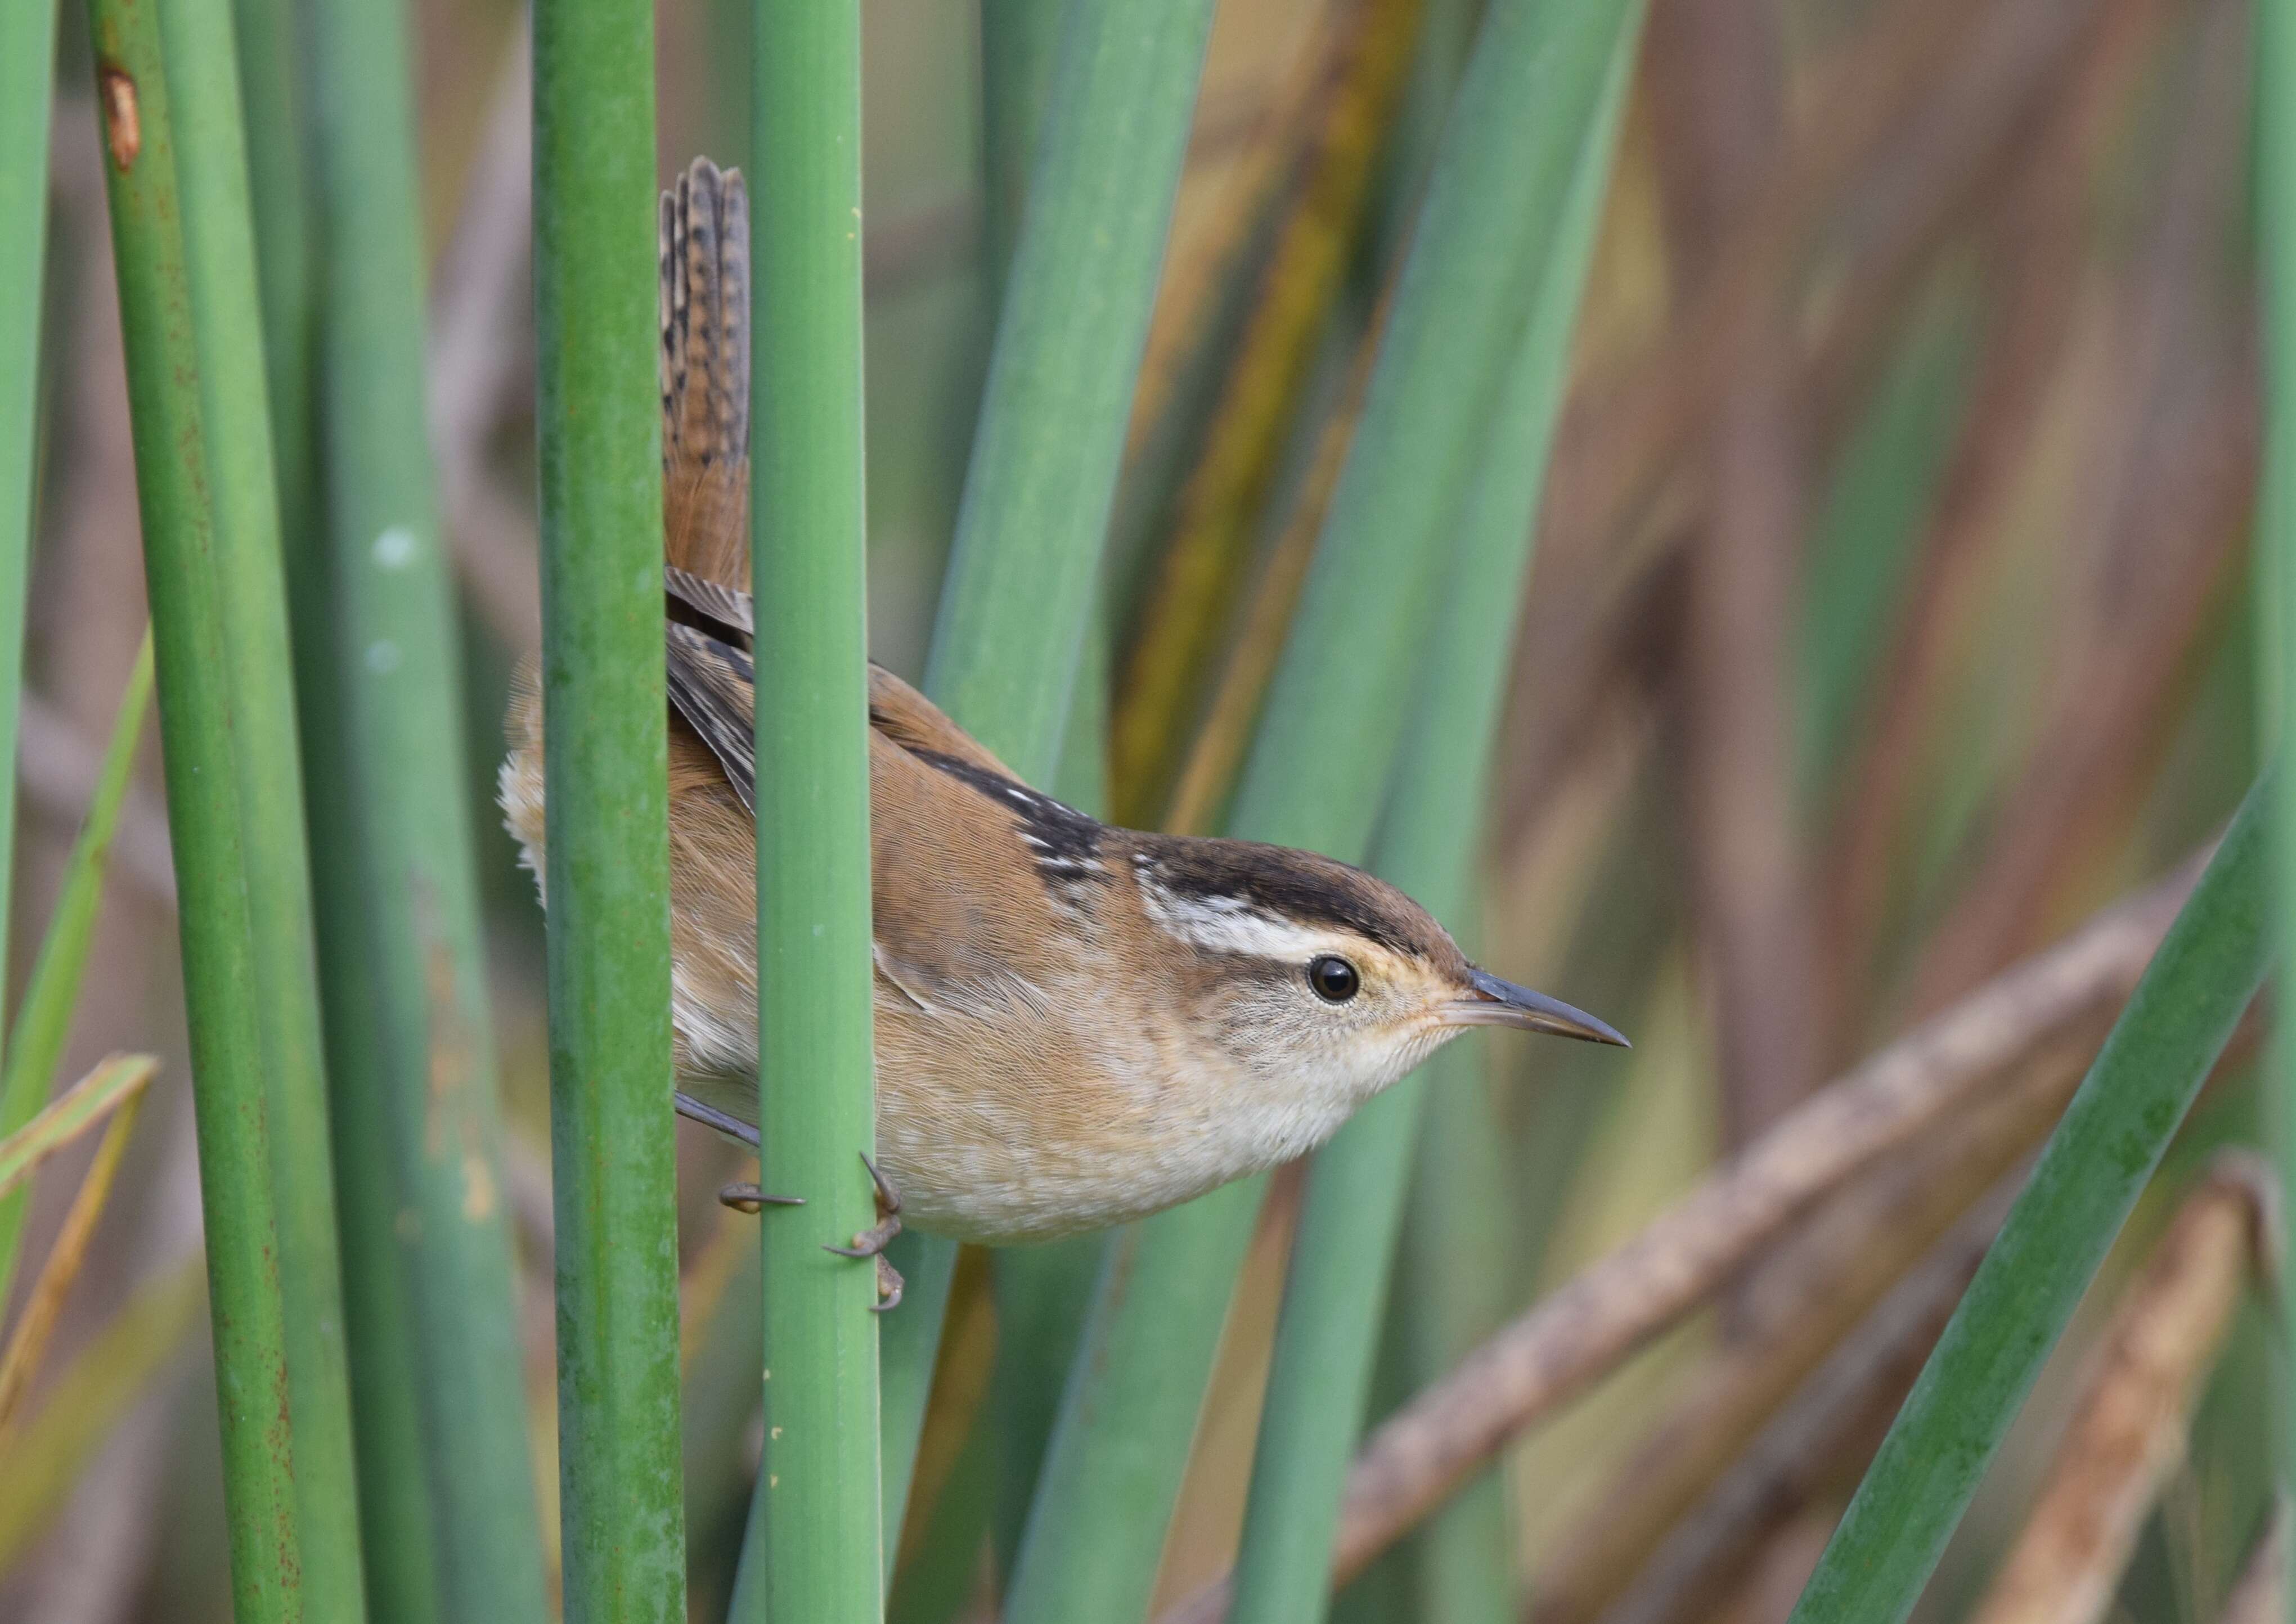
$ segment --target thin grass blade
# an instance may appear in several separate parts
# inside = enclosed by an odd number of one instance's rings
[[[147,631],[121,699],[85,824],[65,864],[55,906],[23,997],[0,1075],[0,1135],[12,1133],[38,1112],[62,1054],[90,953],[111,846],[133,777],[136,749],[142,734],[152,680],[152,641]],[[0,1303],[5,1303],[21,1237],[26,1197],[8,1194],[4,1152],[0,1152]]]
[[[162,1370],[176,1359],[199,1316],[204,1288],[201,1260],[195,1252],[145,1279],[49,1385],[37,1411],[0,1434],[0,1451],[10,1469],[0,1480],[0,1572],[11,1571],[20,1555],[64,1507],[86,1465]]]
[[[127,1055],[107,1059],[37,1114],[33,1120],[0,1142],[0,1195],[15,1192],[48,1157],[63,1149],[141,1092],[156,1071],[159,1063],[155,1056]]]
[[[97,1222],[102,1214],[128,1139],[138,1118],[144,1095],[140,1088],[121,1097],[90,1165],[64,1216],[57,1235],[4,1349],[0,1349],[0,1433],[4,1433],[38,1369],[71,1284],[78,1275]]]
[[[1792,1624],[1892,1624],[1906,1618],[2039,1370],[2269,966],[2273,787],[2269,775],[2253,788],[2113,1028],[1885,1439],[1792,1615]]]

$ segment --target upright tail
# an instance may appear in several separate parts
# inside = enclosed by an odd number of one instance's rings
[[[721,171],[706,158],[697,158],[660,201],[659,227],[660,374],[663,415],[664,534],[666,563],[745,593],[749,587],[750,391],[750,351],[748,199],[739,170]]]

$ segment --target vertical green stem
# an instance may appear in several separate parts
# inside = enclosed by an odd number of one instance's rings
[[[1636,33],[1637,5],[1615,8],[1606,65],[1578,102],[1583,119],[1574,165],[1535,270],[1538,285],[1460,529],[1441,615],[1418,686],[1415,723],[1398,759],[1372,866],[1445,920],[1462,921],[1472,893],[1472,830],[1479,827],[1544,468],[1565,383],[1579,299],[1600,215]],[[1231,1616],[1236,1624],[1312,1624],[1328,1612],[1327,1578],[1347,1464],[1358,1441],[1414,1146],[1426,1079],[1415,1075],[1369,1103],[1315,1158],[1294,1249],[1261,1423]]]
[[[336,683],[356,816],[328,827],[329,883],[355,889],[362,936],[354,962],[332,965],[367,982],[380,1046],[373,1070],[387,1135],[363,1152],[391,1153],[406,1293],[412,1311],[438,1574],[446,1617],[542,1624],[545,1607],[501,1168],[493,1042],[480,950],[473,836],[465,787],[458,624],[432,482],[424,409],[422,267],[406,17],[398,4],[328,0],[313,7],[324,308],[322,390]]]
[[[314,290],[305,131],[298,77],[303,68],[294,0],[234,0],[234,21],[246,132],[263,320],[266,382],[274,430],[275,463],[290,578],[291,610],[297,542],[313,525],[312,467],[316,442],[311,421]],[[306,750],[307,778],[316,775]]]
[[[159,18],[178,136],[176,163],[199,365],[225,667],[233,702],[233,768],[238,779],[258,1019],[272,1111],[272,1153],[287,1323],[305,1595],[320,1616],[354,1619],[365,1606],[346,1350],[302,791],[256,248],[233,19],[228,0],[172,0]]]
[[[779,0],[755,9],[752,422],[758,938],[762,1187],[807,1202],[763,1215],[765,1448],[734,1614],[737,1620],[862,1624],[882,1617],[875,1262],[829,1253],[878,1221],[864,1153],[874,1144],[865,551],[859,14],[842,0]]]
[[[2296,762],[2296,0],[2258,0],[2255,11],[2257,208],[2261,259],[2265,412],[2261,481],[2257,533],[2262,709],[2272,732],[2265,754]],[[2296,1011],[2296,958],[2284,945],[2296,940],[2296,794],[2283,794],[2277,806],[2273,849],[2281,955],[2280,1008]],[[2284,1189],[2296,1190],[2296,1037],[2285,1018],[2277,1022],[2270,1062],[2267,1113]],[[2280,1346],[2278,1468],[2283,1485],[2296,1481],[2296,1299],[2283,1292],[2280,1300],[2285,1321]],[[2283,1202],[2282,1257],[2296,1238],[2296,1215]],[[2291,1619],[2296,1621],[2296,1585],[2285,1586]]]
[[[26,0],[0,12],[0,762],[14,762],[22,655],[24,581],[37,506],[40,439],[37,413],[46,242],[51,99],[54,74],[57,6],[49,0]],[[15,802],[13,770],[0,783],[0,986],[4,986]],[[0,1092],[0,1137],[21,1127],[41,1107],[48,1082],[44,1073]],[[0,1307],[4,1307],[27,1193],[0,1201]]]
[[[1123,447],[1123,434],[1177,188],[1212,11],[1208,0],[1177,0],[1148,16],[1119,0],[1068,0],[1051,98],[1034,159],[1025,226],[1014,254],[926,677],[933,697],[1024,776],[1048,776],[1061,742]],[[1004,643],[1026,627],[1050,646],[1043,660],[1016,660]]]
[[[981,102],[986,260],[992,295],[1000,299],[1019,238],[1035,138],[1047,103],[1065,0],[981,0],[980,10]]]
[[[1180,178],[1213,6],[1210,0],[1177,0],[1149,11],[1123,0],[1064,0],[1053,88],[1029,180],[1026,217],[1012,266],[926,677],[926,692],[1029,782],[1045,783],[1056,767],[1111,508],[1130,406]],[[883,1329],[884,1486],[895,1530],[914,1466],[955,1252],[953,1245],[905,1236],[894,1257],[909,1281],[908,1300]]]
[[[317,436],[313,410],[316,302],[305,128],[300,115],[303,55],[292,0],[234,0],[250,155],[267,376],[291,618],[308,829],[316,855],[312,875],[358,1485],[358,1505],[370,1613],[381,1619],[430,1624],[440,1616],[414,1363],[412,1317],[403,1287],[396,1177],[390,1160],[379,1058],[382,1046],[372,983],[359,952],[364,923],[348,824],[354,795],[334,666],[337,648],[315,480]]]
[[[684,1616],[669,1008],[666,685],[662,635],[660,438],[657,370],[653,45],[651,9],[630,0],[554,0],[534,15],[536,263],[543,575],[548,924],[563,1577],[569,1620],[671,1620]]]
[[[0,15],[0,764],[8,764],[0,786],[0,987],[6,983],[5,925],[10,911],[16,800],[13,773],[23,650],[26,575],[37,508],[41,438],[37,419],[47,234],[50,108],[55,68],[57,0],[19,0]],[[20,1125],[6,1114],[12,1103],[0,1099],[0,1136]]]
[[[234,696],[228,678],[189,270],[186,266],[168,93],[153,9],[126,0],[91,0],[90,6],[146,562],[160,682],[168,801],[176,872],[235,1618],[242,1624],[301,1620],[306,1614],[281,1252],[271,1174],[272,1131],[233,741]]]

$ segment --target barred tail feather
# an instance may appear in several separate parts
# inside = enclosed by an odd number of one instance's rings
[[[665,562],[709,581],[744,589],[749,585],[750,349],[749,205],[742,176],[699,157],[660,201],[659,224],[660,380],[663,413]]]

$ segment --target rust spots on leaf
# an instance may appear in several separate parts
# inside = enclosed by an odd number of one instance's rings
[[[468,1096],[480,1079],[475,1038],[464,1015],[457,990],[455,961],[428,890],[418,893],[415,913],[422,947],[429,1032],[424,1146],[426,1158],[435,1161],[452,1155],[456,1159],[462,1182],[461,1214],[472,1225],[486,1222],[495,1215],[501,1202],[479,1116]]]
[[[134,78],[116,64],[106,63],[98,70],[99,86],[105,123],[106,142],[112,162],[122,174],[131,169],[140,152],[142,142],[137,90]]]

